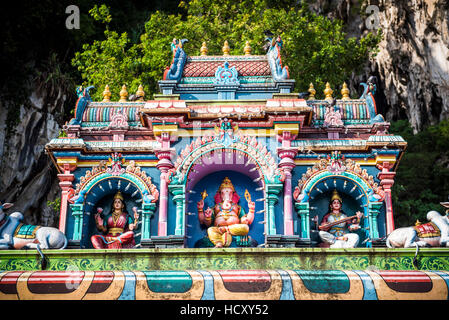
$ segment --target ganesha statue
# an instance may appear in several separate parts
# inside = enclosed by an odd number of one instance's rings
[[[248,213],[246,214],[244,210],[239,204],[240,197],[237,193],[230,179],[225,177],[220,186],[214,198],[215,202],[215,207],[204,209],[204,200],[207,196],[205,190],[202,194],[202,199],[197,204],[199,223],[208,227],[207,232],[208,238],[216,248],[226,247],[230,246],[234,237],[245,238],[249,232],[249,227],[254,220],[255,208],[255,204],[251,199],[249,192],[246,190],[245,195],[248,205]]]

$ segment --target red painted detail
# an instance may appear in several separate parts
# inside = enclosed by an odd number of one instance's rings
[[[114,272],[110,271],[98,271],[96,272],[95,273],[94,278],[87,292],[88,293],[99,293],[103,292],[107,289],[108,289],[112,282],[114,278]]]
[[[4,293],[5,294],[17,294],[17,283],[18,279],[23,273],[23,271],[17,271],[13,272],[9,272],[3,276],[0,280],[0,292]]]
[[[432,281],[428,275],[423,272],[419,271],[401,271],[379,271],[378,273],[383,279],[386,283],[389,288],[398,292],[421,293],[428,292],[432,289],[433,285]]]
[[[65,294],[70,293],[77,290],[79,286],[83,280],[85,273],[81,271],[35,271],[28,279],[28,288],[32,293],[43,294]]]
[[[270,274],[266,271],[260,270],[224,270],[222,271],[218,271],[223,281],[223,283],[226,289],[233,292],[263,292],[268,290],[271,286],[271,278]]]

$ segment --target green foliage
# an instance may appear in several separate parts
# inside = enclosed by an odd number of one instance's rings
[[[61,198],[59,197],[58,197],[53,201],[47,201],[47,206],[53,210],[53,211],[58,212],[60,211],[61,202]]]
[[[438,203],[448,201],[449,191],[449,150],[448,146],[449,136],[449,120],[442,121],[438,125],[430,126],[418,134],[414,135],[410,126],[407,120],[400,120],[391,124],[390,131],[401,136],[407,141],[408,145],[407,149],[398,168],[396,177],[392,192],[395,219],[396,227],[413,225],[417,219],[422,222],[426,221],[426,213],[431,210],[435,210],[441,213],[444,213],[443,207]]]
[[[170,14],[160,11],[153,12],[145,25],[145,29],[137,43],[133,43],[126,32],[121,34],[105,29],[105,40],[97,40],[90,44],[85,44],[82,51],[76,53],[72,63],[81,73],[84,85],[94,85],[97,89],[93,96],[94,100],[102,100],[101,91],[107,83],[112,91],[112,99],[118,99],[118,93],[122,85],[126,84],[129,92],[135,92],[139,84],[143,84],[146,93],[157,92],[157,81],[161,79],[165,68],[171,64],[171,51],[170,44],[173,38],[188,39],[185,49],[190,56],[199,55],[202,42],[207,41],[208,55],[222,55],[222,47],[225,40],[229,43],[233,55],[242,54],[246,41],[250,41],[253,54],[265,54],[263,47],[265,40],[264,30],[268,30],[282,37],[284,43],[282,55],[283,64],[289,66],[290,77],[296,80],[296,91],[306,91],[310,82],[314,82],[318,98],[324,89],[325,82],[330,82],[334,90],[348,79],[353,72],[357,73],[365,65],[370,55],[375,54],[377,44],[381,38],[380,34],[369,34],[358,41],[354,38],[347,38],[341,21],[333,20],[311,13],[305,3],[281,7],[266,0],[249,1],[213,0],[193,0],[188,3],[181,1],[179,5],[185,14]],[[108,13],[104,6],[90,11],[96,20],[104,20]]]

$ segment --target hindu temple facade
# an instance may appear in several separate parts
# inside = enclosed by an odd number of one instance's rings
[[[130,101],[125,85],[120,91],[120,101],[111,101],[109,87],[105,88],[103,101],[91,101],[88,88],[79,90],[74,119],[65,127],[66,136],[53,139],[46,145],[46,151],[58,169],[61,189],[60,229],[69,239],[69,248],[80,249],[92,248],[92,236],[100,233],[95,222],[98,207],[108,211],[116,194],[121,193],[129,214],[135,206],[139,214],[134,232],[136,248],[192,248],[213,247],[207,226],[202,223],[200,210],[217,207],[217,195],[226,179],[236,195],[241,215],[252,216],[247,234],[233,237],[228,247],[326,247],[319,235],[318,225],[328,211],[332,193],[337,192],[342,204],[342,211],[349,217],[362,212],[356,247],[368,248],[384,246],[384,238],[395,228],[391,194],[396,169],[407,145],[403,138],[388,133],[389,124],[377,111],[374,96],[376,85],[371,79],[363,84],[364,90],[359,99],[351,99],[345,83],[339,95],[327,83],[323,100],[315,98],[316,92],[311,83],[307,96],[293,92],[295,83],[281,59],[281,38],[272,39],[267,55],[252,55],[248,45],[243,55],[231,56],[226,42],[221,56],[209,56],[204,43],[200,56],[188,56],[180,40],[173,45],[173,59],[159,83],[160,93],[154,95],[154,100],[146,100],[142,86]]]

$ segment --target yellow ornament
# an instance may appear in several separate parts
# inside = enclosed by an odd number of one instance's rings
[[[203,41],[202,46],[200,50],[201,54],[201,56],[206,56],[208,52],[208,49],[205,41],[204,43]]]
[[[251,55],[251,51],[252,49],[250,45],[249,41],[246,41],[245,48],[244,46],[244,51],[245,55]]]
[[[110,86],[106,85],[104,90],[102,94],[103,95],[103,99],[102,102],[110,102],[111,94],[110,89],[109,91],[109,87]]]
[[[326,85],[324,92],[325,96],[325,100],[333,100],[332,96],[333,92],[333,91],[330,86],[329,82],[327,82]]]
[[[344,82],[343,85],[341,92],[342,96],[342,100],[349,100],[350,98],[349,94],[349,90],[347,86],[346,82]]]
[[[314,87],[312,83],[310,83],[308,91],[310,94],[308,100],[315,100],[315,99],[316,89],[315,91]]]
[[[230,48],[227,39],[224,43],[224,45],[222,49],[223,53],[223,55],[228,56],[230,52]]]
[[[119,102],[126,102],[127,100],[128,94],[127,90],[126,85],[123,85],[121,90],[120,93],[120,98]]]
[[[136,96],[139,98],[136,100],[140,101],[144,101],[144,97],[145,93],[143,89],[143,86],[141,85],[140,84],[137,91],[136,92]]]

